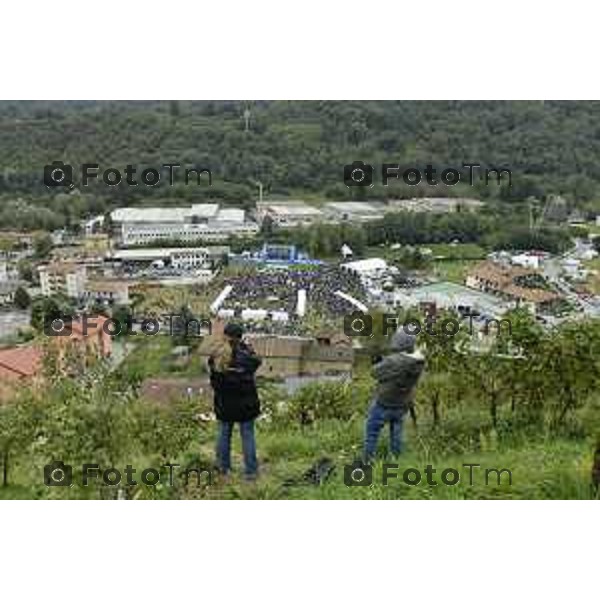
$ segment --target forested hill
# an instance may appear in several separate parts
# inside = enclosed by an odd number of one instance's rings
[[[33,201],[53,196],[41,183],[43,165],[57,159],[77,165],[88,161],[122,169],[128,164],[152,166],[171,161],[213,170],[212,196],[226,200],[248,202],[256,197],[256,179],[261,181],[270,195],[312,195],[327,197],[351,197],[351,192],[342,184],[342,166],[357,159],[376,165],[389,162],[423,169],[429,162],[437,168],[460,167],[463,162],[476,162],[488,167],[505,167],[513,170],[513,186],[509,191],[479,187],[469,191],[475,196],[499,196],[501,200],[514,201],[531,196],[541,197],[557,192],[581,204],[600,196],[600,102],[412,102],[404,101],[392,102],[207,102],[76,102],[0,102],[0,192]],[[155,190],[121,185],[111,191],[100,185],[86,191],[114,203],[136,202],[143,194],[200,199],[205,190]],[[419,190],[395,184],[386,189],[376,185],[367,192],[375,196],[453,195],[459,188],[419,186]],[[249,108],[249,131],[243,113]]]

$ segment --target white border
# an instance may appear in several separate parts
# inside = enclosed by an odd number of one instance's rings
[[[276,0],[205,2],[174,0],[166,3],[155,0],[109,0],[85,5],[79,0],[3,2],[0,26],[2,69],[0,73],[0,97],[8,99],[482,99],[598,99],[597,71],[597,6],[587,0],[572,0],[568,3],[544,3],[510,0],[486,5],[476,0],[435,1],[369,0],[283,2]]]
[[[51,2],[22,0],[2,4],[0,27],[0,98],[8,99],[597,99],[597,7],[587,0],[572,0],[568,3],[530,3],[508,0],[485,7],[478,1],[382,2],[266,1],[209,3],[105,0],[84,5],[80,0]],[[187,503],[5,502],[0,505],[2,592],[6,598],[97,598],[202,596],[256,598],[381,598],[391,596],[461,598],[559,598],[592,596],[597,587],[598,504],[578,502],[469,502],[219,502]]]
[[[593,598],[597,582],[598,505],[588,502],[435,502],[387,501],[373,502],[261,501],[240,503],[214,502],[7,502],[2,505],[2,542],[0,549],[4,598],[95,599],[138,597],[151,598],[203,597],[210,598],[358,598],[499,598]],[[582,531],[590,545],[582,541]]]

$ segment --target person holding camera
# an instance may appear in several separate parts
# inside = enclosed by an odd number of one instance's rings
[[[254,479],[258,471],[254,427],[254,422],[260,413],[260,404],[255,381],[255,373],[262,362],[250,345],[243,340],[243,329],[238,323],[228,323],[224,330],[224,344],[209,357],[208,363],[210,374],[210,380],[214,393],[214,408],[218,423],[218,436],[216,452],[217,462],[220,472],[226,476],[231,470],[231,437],[235,423],[239,423],[244,461],[244,472],[247,479]]]
[[[417,384],[424,367],[424,357],[415,347],[415,336],[410,335],[400,328],[393,336],[389,346],[390,352],[384,356],[379,356],[374,359],[373,373],[377,383],[373,399],[367,417],[365,428],[364,459],[366,463],[374,458],[380,433],[385,423],[389,424],[391,453],[396,456],[401,453],[401,440],[403,423],[406,413],[412,409]]]

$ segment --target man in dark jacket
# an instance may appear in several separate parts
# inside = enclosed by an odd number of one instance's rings
[[[365,445],[364,452],[366,461],[371,460],[375,455],[380,432],[386,422],[390,425],[390,449],[393,456],[401,453],[401,436],[404,417],[413,405],[416,386],[424,366],[424,358],[415,348],[415,337],[406,333],[402,330],[398,330],[393,336],[390,345],[391,353],[384,357],[374,366],[373,371],[377,384],[373,400],[368,413],[365,430]]]
[[[217,461],[222,474],[228,474],[231,467],[231,438],[234,424],[239,422],[244,460],[245,476],[251,479],[257,475],[258,468],[254,430],[254,421],[260,413],[260,405],[255,382],[255,373],[262,362],[249,344],[242,340],[243,330],[239,324],[229,323],[225,328],[224,333],[228,346],[224,361],[213,355],[209,359],[210,379],[214,394],[214,406],[219,428],[217,447]]]

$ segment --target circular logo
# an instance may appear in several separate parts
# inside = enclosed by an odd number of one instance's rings
[[[51,323],[51,328],[55,333],[59,333],[62,332],[65,327],[65,324],[63,320],[59,318],[55,318]]]
[[[351,173],[351,178],[354,182],[358,183],[362,182],[365,178],[365,173],[363,169],[361,168],[355,168]]]
[[[50,176],[52,180],[56,183],[61,183],[65,178],[65,173],[62,169],[58,168],[56,168],[51,172]]]
[[[363,469],[361,468],[357,468],[353,469],[350,475],[351,480],[356,483],[360,483],[365,479],[366,475]]]
[[[352,331],[356,333],[360,333],[365,330],[366,325],[364,320],[361,318],[355,318],[357,319],[353,319],[351,323],[351,327]],[[359,325],[357,328],[355,325],[357,322]]]
[[[62,482],[65,478],[65,473],[63,469],[57,468],[52,471],[50,475],[50,479],[56,483],[58,483]]]

